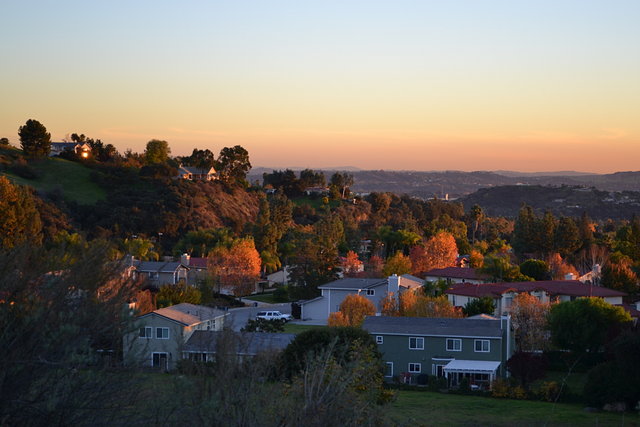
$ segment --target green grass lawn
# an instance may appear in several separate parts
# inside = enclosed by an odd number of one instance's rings
[[[396,400],[389,405],[387,412],[393,421],[400,425],[417,426],[510,426],[518,425],[529,426],[537,425],[552,426],[629,426],[640,425],[640,417],[636,414],[589,413],[584,411],[584,405],[564,404],[556,404],[543,402],[504,399],[413,391],[398,391]]]
[[[272,304],[281,303],[281,301],[275,301],[273,297],[273,293],[267,293],[263,294],[247,296],[243,297],[243,300],[248,300],[261,302],[268,303]]]
[[[60,189],[65,197],[69,200],[86,205],[92,205],[106,197],[106,192],[90,179],[91,170],[78,163],[58,158],[47,158],[35,162],[31,166],[42,174],[40,178],[32,180],[25,179],[14,175],[10,173],[5,174],[16,183],[33,187],[39,191],[49,191]]]
[[[292,198],[291,200],[295,205],[299,206],[304,204],[309,205],[315,209],[319,209],[323,204],[323,197],[316,197],[312,198],[312,197],[303,196],[301,197]],[[328,205],[333,209],[341,204],[341,200],[330,200]]]

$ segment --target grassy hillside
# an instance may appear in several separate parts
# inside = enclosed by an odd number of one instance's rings
[[[6,169],[0,169],[0,173],[5,175],[18,184],[30,186],[41,192],[47,192],[59,190],[67,200],[73,201],[85,205],[92,205],[106,197],[105,191],[90,179],[91,171],[81,164],[58,158],[49,158],[36,161],[29,164],[38,177],[33,179],[27,179],[19,176],[10,170],[11,161],[19,160],[21,156],[19,150],[4,150],[0,153],[3,157]]]

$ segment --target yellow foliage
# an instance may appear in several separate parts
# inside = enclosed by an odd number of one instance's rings
[[[367,315],[375,315],[376,310],[374,304],[370,300],[363,296],[356,294],[351,294],[346,297],[340,305],[340,311],[335,313],[331,313],[329,320],[329,326],[361,326],[364,320]]]

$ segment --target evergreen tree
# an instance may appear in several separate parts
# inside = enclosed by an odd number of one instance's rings
[[[47,132],[46,127],[36,120],[29,119],[24,126],[19,127],[19,135],[23,152],[30,157],[44,157],[50,154],[49,153],[51,148],[51,135]]]

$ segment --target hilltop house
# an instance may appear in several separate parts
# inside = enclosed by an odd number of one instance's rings
[[[210,181],[216,179],[216,172],[213,167],[207,168],[200,168],[188,166],[180,166],[178,170],[178,178],[187,180],[196,181]]]
[[[88,143],[66,142],[52,142],[50,148],[49,157],[59,156],[59,155],[66,151],[72,151],[79,156],[83,158],[88,158],[91,153],[91,147]]]
[[[387,292],[391,292],[396,295],[410,289],[420,288],[424,284],[421,279],[407,274],[400,276],[394,275],[384,278],[346,278],[337,280],[318,287],[321,291],[321,296],[314,299],[300,302],[302,320],[309,320],[327,322],[330,313],[339,311],[340,305],[347,295],[354,294],[359,294],[371,300],[378,309]]]
[[[365,320],[363,326],[375,339],[385,364],[385,380],[390,381],[399,381],[411,383],[421,382],[424,374],[447,378],[449,386],[457,386],[463,378],[467,378],[473,388],[488,388],[494,379],[507,376],[505,363],[514,352],[515,344],[509,315],[499,319],[488,316],[455,319],[449,318],[427,318],[368,316]]]
[[[548,303],[570,301],[580,297],[599,297],[614,305],[621,305],[623,297],[626,293],[602,287],[585,284],[577,280],[553,280],[546,281],[476,284],[455,284],[449,289],[445,291],[451,304],[457,307],[464,307],[469,301],[483,297],[491,297],[494,301],[496,315],[508,313],[514,297],[520,293],[528,293],[537,297],[540,301]]]
[[[123,353],[125,364],[152,367],[168,370],[175,368],[176,361],[181,357],[185,344],[195,331],[219,331],[223,328],[225,316],[229,313],[207,307],[185,303],[181,303],[170,307],[162,308],[138,317],[134,322],[135,328],[123,337]]]
[[[487,277],[482,274],[475,268],[463,267],[448,267],[446,268],[433,269],[425,273],[425,281],[432,282],[440,280],[445,280],[450,285],[456,283],[470,283],[477,284],[486,282]]]

